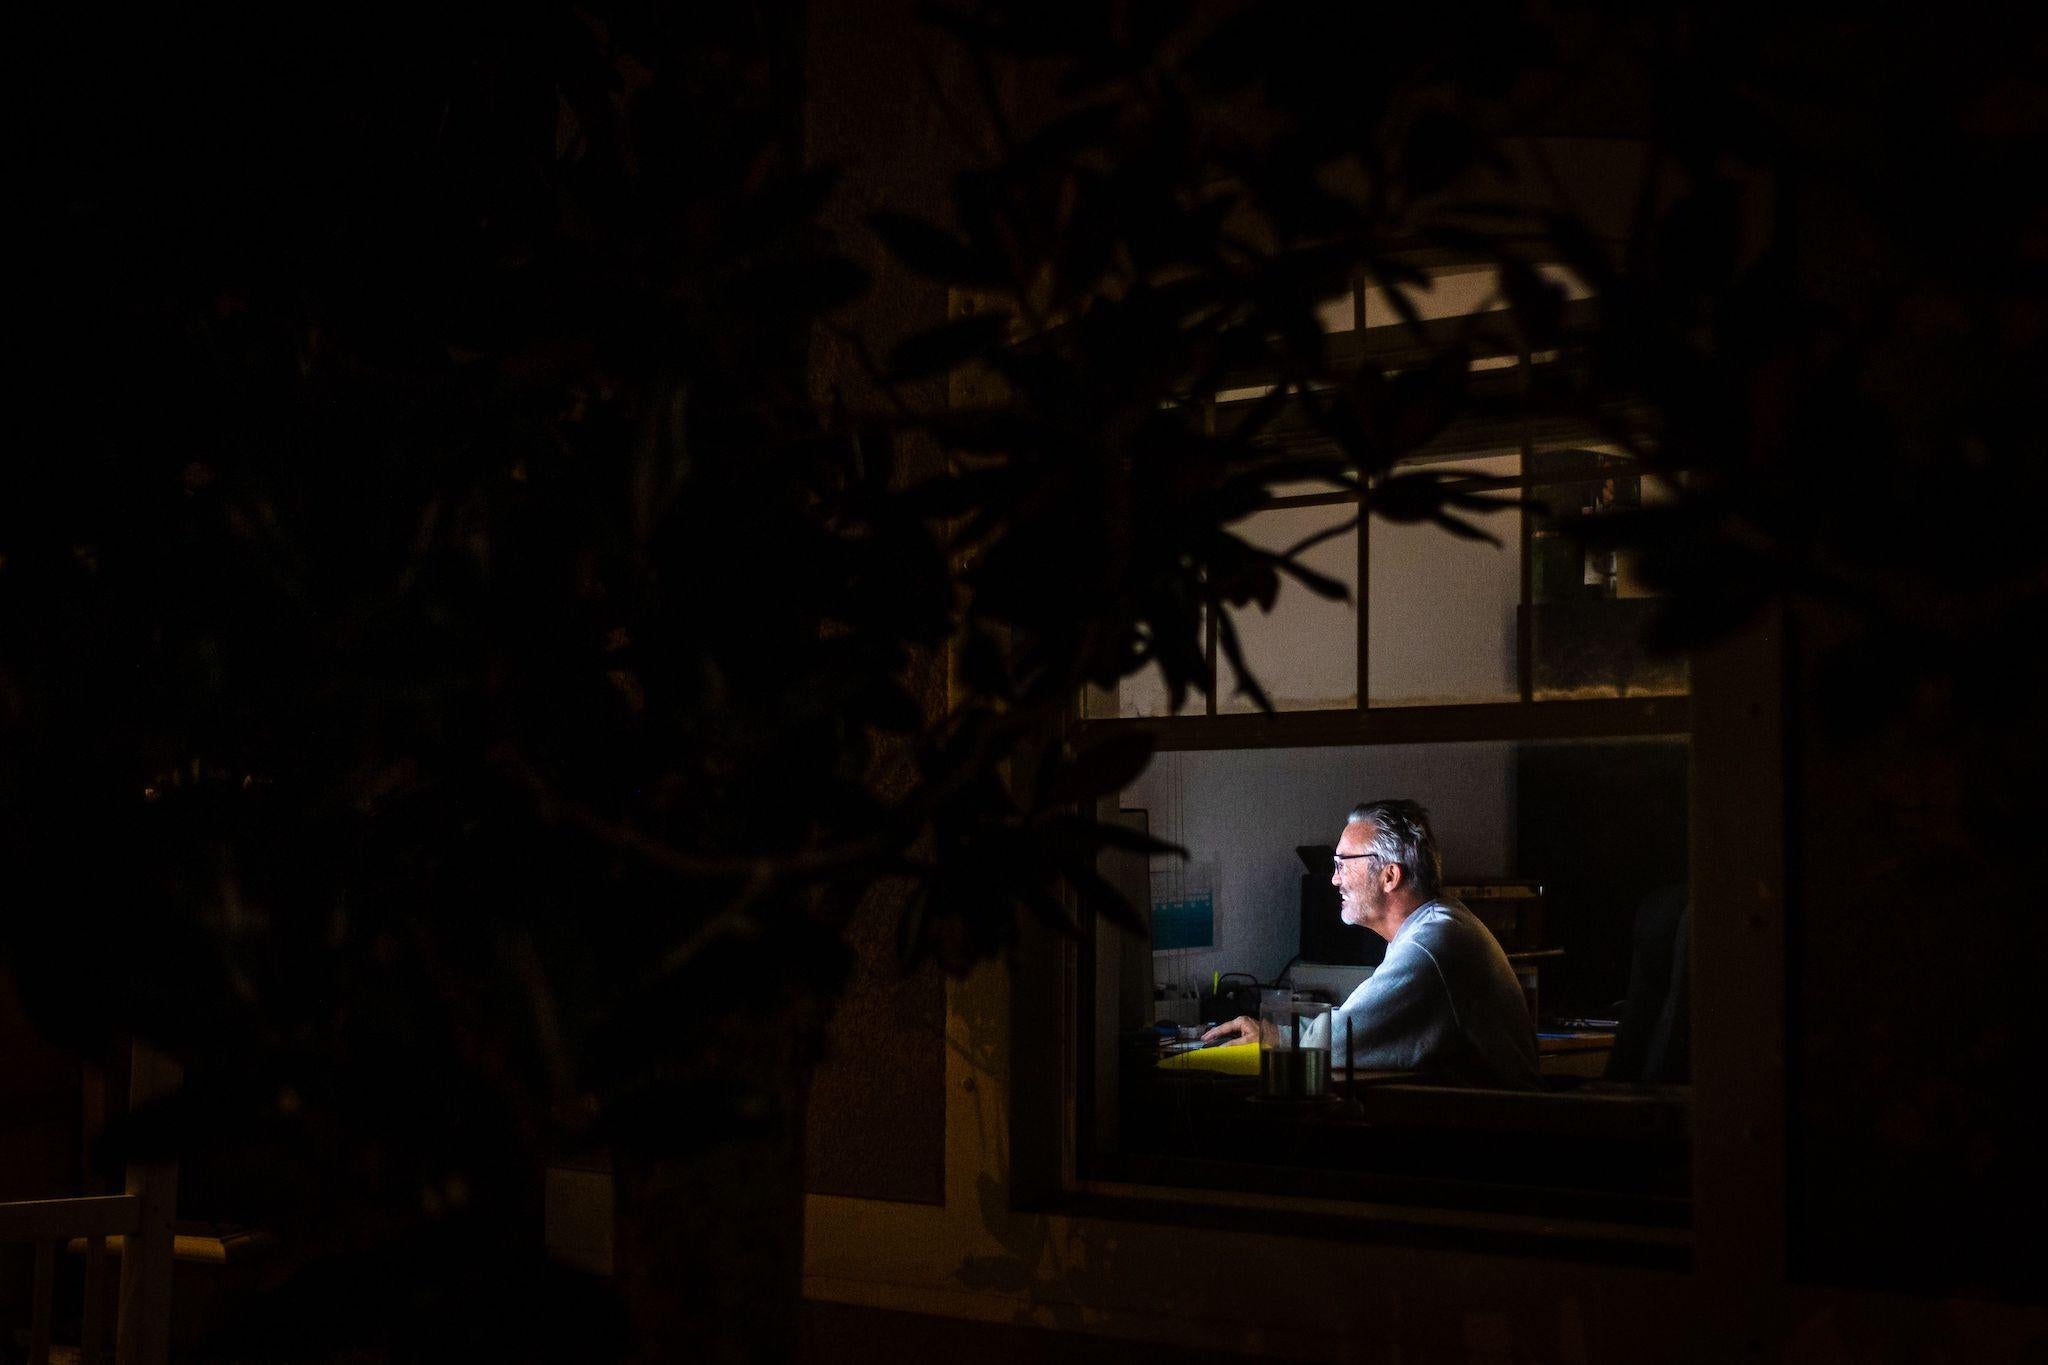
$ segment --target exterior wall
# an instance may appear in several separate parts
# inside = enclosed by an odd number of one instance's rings
[[[1856,991],[1873,965],[1909,989],[1916,901],[1895,883],[1883,923],[1900,928],[1896,944],[1867,943],[1862,904],[1837,892],[1863,842],[1839,838],[1873,779],[1868,761],[1821,762],[1802,718],[1820,704],[1799,691],[1807,660],[1775,619],[1694,663],[1693,732],[1695,1218],[1690,1269],[1673,1270],[1510,1252],[1483,1226],[1426,1226],[1411,1213],[1335,1213],[1307,1202],[1066,1198],[1058,1190],[1070,1042],[1060,1031],[1074,983],[1030,961],[1017,975],[997,965],[944,987],[942,1073],[919,1056],[917,1118],[889,1112],[858,1085],[820,1091],[814,1121],[867,1133],[875,1160],[920,1167],[924,1202],[815,1192],[806,1203],[805,1292],[822,1327],[808,1343],[818,1360],[915,1359],[935,1342],[983,1360],[1108,1356],[1101,1342],[1123,1343],[1132,1357],[1230,1352],[1310,1360],[1723,1361],[2002,1361],[2048,1357],[2048,1323],[2038,1307],[1929,1292],[1828,1286],[1829,1267],[1791,1249],[1840,1247],[1856,1180],[1815,1181],[1844,1142],[1869,1171],[1968,1170],[1972,1142],[2012,1155],[2024,1128],[1945,1131],[1927,1138],[1855,1131],[1858,1116],[1897,1110],[1857,1102],[1896,1078],[1883,1067],[1820,1072],[1832,1054],[1853,1055],[1871,1020],[1898,1029],[1915,1018],[1912,998],[1873,999]],[[909,31],[909,4],[813,3],[813,147],[845,150],[863,210],[930,192],[940,138],[913,62],[889,47]],[[1626,221],[1640,177],[1640,143],[1546,139],[1543,173],[1518,176],[1519,186],[1550,184],[1580,211]],[[1994,1183],[1948,1183],[1974,1202],[1949,1209],[1948,1233],[1970,1242],[1995,1221],[2016,1222],[2038,1264],[2041,1223],[2026,1204],[1997,1209]],[[1891,1230],[1882,1245],[1896,1280],[1932,1284],[1945,1273]],[[916,290],[890,295],[905,331],[943,318],[944,300]],[[1881,1230],[1890,1189],[1871,1183],[1856,1228]],[[1928,1047],[1914,1083],[1931,1090],[1945,1054]],[[1967,974],[1982,948],[1943,959]],[[1875,1284],[1865,1267],[1832,1278]],[[942,1112],[942,1142],[923,1129]],[[1788,1037],[1804,1049],[1788,1072]]]
[[[880,209],[935,217],[945,211],[948,176],[962,151],[923,87],[915,53],[903,40],[913,27],[912,6],[899,0],[820,4],[808,7],[806,158],[811,164],[841,166],[846,176],[827,208],[824,224],[873,279],[875,287],[852,308],[851,324],[882,355],[899,340],[946,318],[947,291],[894,262],[865,227],[868,215]],[[938,1105],[944,991],[936,970],[903,974],[896,953],[897,896],[877,891],[858,909],[847,937],[853,953],[850,981],[834,1021],[830,1047],[813,1079],[806,1151],[806,1189],[854,1196],[931,1202],[938,1199],[944,1121]],[[814,391],[822,398],[838,392],[854,408],[880,405],[858,355],[821,328],[811,356]],[[919,659],[908,681],[930,713],[943,710],[947,694],[943,659]],[[926,443],[899,451],[906,478],[922,477],[937,470],[937,453]],[[885,752],[876,766],[887,797],[888,772],[908,773]]]
[[[1342,1239],[1311,1223],[1311,1205],[1257,1216],[1262,1229],[1197,1225],[1172,1215],[1130,1219],[1104,1214],[1012,1210],[1008,1076],[1011,978],[1002,966],[990,966],[948,991],[946,1203],[935,1207],[818,1196],[807,1201],[805,1296],[834,1303],[1078,1332],[1178,1348],[1229,1350],[1303,1360],[1500,1358],[1579,1361],[1667,1359],[1683,1346],[1697,1285],[1681,1274],[1374,1243],[1367,1228]],[[1030,1047],[1056,1047],[1056,1041],[1033,1038]]]

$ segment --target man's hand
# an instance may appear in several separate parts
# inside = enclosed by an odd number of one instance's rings
[[[1216,1042],[1226,1045],[1261,1041],[1261,1029],[1259,1021],[1248,1016],[1240,1016],[1235,1019],[1215,1026],[1204,1033],[1201,1039],[1203,1043]]]

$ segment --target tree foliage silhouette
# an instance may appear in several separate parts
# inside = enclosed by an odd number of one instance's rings
[[[532,1243],[534,1171],[562,1143],[609,1142],[647,1183],[756,1147],[784,1214],[798,1207],[791,1134],[847,959],[841,932],[864,892],[904,887],[903,950],[959,970],[1004,949],[1023,919],[1120,910],[1093,859],[1123,835],[1086,814],[1147,761],[1142,739],[1075,748],[1060,724],[1077,692],[1157,665],[1178,705],[1206,683],[1205,619],[1254,700],[1265,701],[1229,613],[1341,587],[1231,529],[1282,482],[1360,491],[1362,512],[1465,529],[1496,490],[1394,469],[1459,416],[1569,413],[1693,478],[1675,507],[1625,523],[1674,597],[1669,640],[1696,644],[1790,590],[1857,606],[1846,668],[1899,641],[1985,663],[2042,604],[2038,553],[2018,526],[2041,492],[2014,386],[2040,345],[2039,294],[1971,267],[1938,215],[1889,220],[1866,150],[1892,130],[1815,123],[1789,156],[1768,123],[1810,51],[1758,47],[1758,83],[1661,87],[1649,133],[1668,177],[1627,241],[1502,196],[1502,134],[1540,116],[1609,48],[1692,42],[1734,61],[1728,24],[1588,39],[1584,23],[1507,6],[1339,16],[1140,5],[933,10],[983,89],[990,153],[955,181],[948,222],[878,214],[872,230],[908,266],[959,291],[963,315],[871,360],[863,394],[813,394],[808,347],[866,282],[818,225],[835,175],[801,163],[801,11],[774,5],[703,12],[625,5],[375,18],[348,11],[129,32],[104,45],[92,99],[42,105],[50,252],[37,271],[37,406],[56,418],[39,454],[18,456],[0,535],[0,809],[11,866],[48,898],[7,918],[6,958],[39,1026],[91,1056],[132,1028],[185,1058],[191,1081],[174,1112],[140,1116],[129,1140],[179,1142],[221,1213],[278,1227],[288,1343],[537,1358],[676,1344],[679,1321],[786,1319],[627,1272],[633,1326],[543,1266]],[[1837,267],[1815,269],[1804,224],[1832,212],[1864,225],[1871,263],[1913,267],[1885,328]],[[1405,359],[1391,369],[1333,349],[1317,309],[1364,281],[1409,317]],[[1505,307],[1446,328],[1409,307],[1429,254],[1489,265]],[[1564,347],[1571,360],[1513,393],[1474,379],[1473,354]],[[1985,159],[2038,139],[2025,119],[1959,96],[1951,111]],[[793,1296],[795,1221],[767,1218],[743,1274]],[[1573,332],[1541,262],[1567,261],[1601,298],[1598,330]],[[1955,706],[2009,705],[2035,674],[1958,666]],[[1920,555],[1885,530],[1905,489],[1958,553]],[[956,701],[937,712],[905,685],[912,658],[950,650]],[[1787,221],[1758,238],[1740,214],[1745,184],[1767,184]],[[1968,342],[1935,385],[1885,384],[1951,343]],[[928,439],[948,453],[940,476],[905,477],[897,452]],[[1267,396],[1216,422],[1218,395],[1254,384]],[[625,1250],[671,1268],[688,1256],[658,1239]],[[2017,192],[1992,207],[2011,234],[2031,222]],[[997,73],[1040,97],[1017,109]]]

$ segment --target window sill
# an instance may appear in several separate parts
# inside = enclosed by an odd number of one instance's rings
[[[1031,1210],[1083,1218],[1251,1233],[1285,1232],[1289,1235],[1346,1244],[1371,1244],[1687,1272],[1693,1265],[1693,1234],[1689,1226],[1662,1226],[1583,1215],[1539,1214],[1250,1189],[1092,1179],[1075,1181],[1065,1193]],[[1158,1171],[1158,1175],[1200,1176],[1184,1166],[1176,1172]],[[1241,1181],[1249,1168],[1239,1167],[1233,1172]],[[1689,1205],[1667,1213],[1689,1214]]]

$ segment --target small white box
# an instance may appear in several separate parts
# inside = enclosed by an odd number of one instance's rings
[[[1375,967],[1299,962],[1294,964],[1288,974],[1290,984],[1294,990],[1318,990],[1328,993],[1336,1003],[1341,1005],[1355,989],[1373,974]]]

